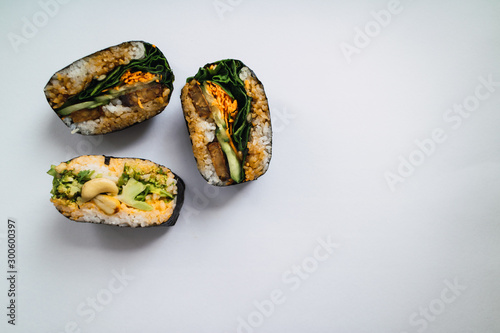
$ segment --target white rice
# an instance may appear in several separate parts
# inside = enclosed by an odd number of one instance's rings
[[[244,67],[240,70],[239,77],[243,82],[247,79],[251,77],[251,74],[252,76],[250,69],[248,67]]]

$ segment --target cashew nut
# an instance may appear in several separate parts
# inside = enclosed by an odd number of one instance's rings
[[[118,187],[113,181],[106,178],[95,178],[85,183],[82,188],[81,194],[81,198],[83,202],[89,201],[95,197],[99,194],[104,193],[109,193],[113,195],[118,195]]]
[[[108,195],[100,194],[93,198],[93,202],[102,210],[108,215],[111,215],[116,213],[119,211],[120,201],[114,197]]]

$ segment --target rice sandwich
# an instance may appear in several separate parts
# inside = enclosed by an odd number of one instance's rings
[[[239,60],[227,59],[204,65],[194,77],[188,78],[181,92],[181,99],[183,111],[191,141],[194,155],[199,171],[209,184],[223,186],[241,183],[257,179],[267,171],[270,162],[272,151],[272,133],[270,112],[266,95],[262,84],[251,70]]]
[[[84,155],[58,165],[52,165],[47,174],[53,176],[52,196],[50,200],[61,214],[74,221],[97,223],[129,227],[171,226],[175,224],[182,207],[185,187],[183,181],[168,168],[147,160],[132,158],[118,158],[100,155]]]
[[[173,88],[174,75],[163,53],[154,45],[140,41],[130,41],[94,53],[76,61],[53,75],[44,89],[48,103],[64,123],[70,128],[72,133],[78,133],[86,135],[103,134],[119,130],[148,119],[160,113],[168,104]]]

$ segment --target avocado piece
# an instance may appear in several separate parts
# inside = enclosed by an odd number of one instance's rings
[[[153,209],[153,207],[145,202],[139,201],[135,199],[138,195],[146,189],[146,185],[138,181],[133,178],[130,178],[127,183],[123,186],[121,194],[117,196],[117,199],[129,206],[137,209],[142,210],[149,211]]]
[[[97,102],[93,101],[86,101],[88,102],[77,103],[79,104],[74,104],[57,111],[58,115],[65,116],[70,114],[73,112],[83,109],[90,109],[102,105]]]
[[[242,167],[238,157],[235,152],[232,148],[230,144],[225,131],[221,131],[217,128],[216,133],[217,139],[221,146],[222,151],[225,153],[228,163],[231,178],[237,183],[239,183],[243,180]]]

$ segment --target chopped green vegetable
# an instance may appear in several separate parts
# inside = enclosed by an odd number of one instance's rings
[[[161,197],[166,197],[172,199],[174,199],[174,196],[163,189],[158,188],[153,186],[150,183],[150,192],[158,195]]]
[[[51,165],[51,169],[47,171],[47,175],[48,174],[54,177],[57,175],[57,171],[55,169],[56,166],[55,165]]]
[[[56,166],[52,165],[50,170],[46,173],[53,176],[53,186],[51,192],[53,198],[66,199],[72,201],[76,201],[76,199],[81,192],[82,187],[85,182],[91,179],[91,177],[94,172],[93,170],[85,170],[81,171],[77,174],[74,174],[72,170],[65,170],[59,174],[55,169]]]
[[[93,175],[95,171],[93,170],[83,170],[78,173],[77,178],[78,182],[82,184],[90,180],[92,175]]]
[[[145,201],[146,197],[150,192],[149,190],[151,186],[147,185],[145,186],[145,190],[135,197],[135,200],[140,201]]]
[[[127,184],[123,186],[121,194],[117,196],[117,199],[130,206],[134,208],[142,210],[149,211],[153,209],[153,207],[145,202],[136,200],[137,196],[147,188],[144,184],[132,178],[128,180]]]

